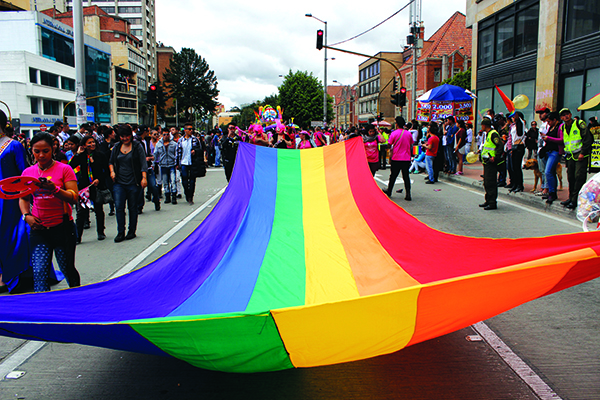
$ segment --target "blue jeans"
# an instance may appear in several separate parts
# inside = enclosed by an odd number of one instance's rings
[[[138,201],[141,187],[134,184],[130,185],[126,185],[115,183],[114,186],[114,198],[116,210],[117,230],[118,234],[125,234],[125,204],[127,201],[127,208],[129,215],[129,232],[135,233],[137,228],[138,212]]]
[[[215,146],[215,164],[214,162],[215,167],[217,167],[221,166],[221,151],[219,146]]]
[[[560,155],[558,151],[549,151],[547,154],[547,158],[545,172],[546,179],[547,185],[549,192],[556,193],[557,191],[557,184],[556,167],[560,159]]]
[[[444,146],[444,149],[446,160],[448,167],[448,172],[452,173],[456,173],[457,163],[454,153],[454,147],[450,145],[447,146]]]
[[[426,160],[425,158],[426,164],[426,168],[429,178],[430,181],[433,182],[435,181],[434,174],[434,169],[433,165],[435,157],[433,156],[426,156]]]
[[[153,167],[147,170],[147,189],[152,197],[152,202],[156,204],[160,202],[160,196],[158,187],[156,182],[156,178]],[[144,191],[140,189],[140,193],[138,201],[138,206],[141,210],[145,204],[144,195]]]
[[[176,166],[170,167],[161,167],[161,177],[162,181],[163,189],[165,193],[173,194],[177,195]]]

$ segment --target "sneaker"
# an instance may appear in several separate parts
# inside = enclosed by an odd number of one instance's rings
[[[570,210],[573,210],[578,207],[577,206],[575,203],[571,202],[567,205],[566,204],[566,208]]]
[[[106,237],[104,233],[99,233],[97,239],[100,241],[104,240]]]
[[[464,175],[462,174],[464,173],[459,171],[454,174],[457,176],[459,176]]]
[[[570,199],[568,199],[559,203],[563,206],[567,206],[571,203]]]
[[[433,184],[435,183],[429,180],[428,180],[424,183],[427,184]]]

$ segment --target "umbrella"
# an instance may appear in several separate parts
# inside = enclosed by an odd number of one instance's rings
[[[420,98],[418,100],[422,102],[441,101],[469,101],[473,98],[468,94],[464,88],[448,84],[444,84],[433,89],[429,92],[429,96],[424,100],[420,100]],[[423,97],[428,94],[426,93],[421,97]]]
[[[597,94],[589,100],[576,109],[579,111],[584,111],[582,110],[591,111],[595,111],[600,110],[600,94]]]
[[[381,121],[377,121],[373,123],[373,125],[383,127],[391,127],[391,124],[383,120]]]

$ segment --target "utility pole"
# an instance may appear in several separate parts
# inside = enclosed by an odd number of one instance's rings
[[[85,66],[83,22],[83,9],[82,0],[75,0],[72,2],[73,8],[73,20],[74,42],[74,49],[76,76],[76,120],[78,127],[87,121],[87,108],[85,92]]]
[[[421,25],[422,0],[415,0],[410,6],[410,19],[411,33],[414,39],[412,53],[412,81],[411,110],[410,119],[416,119],[417,89],[417,60],[419,55],[419,51],[422,47],[422,40],[420,39]]]

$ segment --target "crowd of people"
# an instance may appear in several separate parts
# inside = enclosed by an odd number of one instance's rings
[[[561,204],[568,208],[576,208],[578,191],[586,180],[593,138],[588,127],[599,124],[594,118],[588,126],[565,109],[554,113],[547,108],[537,111],[542,122],[538,130],[536,121],[532,121],[529,131],[522,113],[518,111],[505,116],[489,110],[480,123],[481,129],[475,134],[472,125],[451,117],[422,124],[414,120],[408,123],[401,117],[396,117],[394,129],[380,128],[379,123],[341,130],[319,128],[303,130],[277,122],[266,126],[256,123],[244,130],[233,124],[228,125],[224,134],[217,126],[205,135],[195,132],[193,124],[185,123],[182,130],[177,127],[164,128],[124,124],[109,126],[86,123],[73,132],[68,125],[59,121],[48,130],[28,139],[11,135],[11,129],[5,114],[0,111],[0,178],[23,175],[40,181],[33,193],[17,201],[0,201],[0,214],[3,230],[6,257],[1,260],[0,291],[20,292],[19,279],[23,271],[17,271],[14,266],[30,265],[34,291],[47,291],[51,282],[59,280],[51,266],[53,254],[69,286],[79,286],[80,278],[75,265],[75,248],[82,240],[84,231],[91,226],[90,215],[93,210],[98,241],[106,239],[104,205],[109,204],[109,216],[116,216],[116,243],[136,238],[138,215],[142,213],[146,202],[153,202],[156,212],[165,204],[177,205],[180,199],[193,206],[197,178],[205,176],[207,167],[223,167],[226,179],[230,181],[239,143],[245,142],[260,146],[288,149],[304,149],[324,146],[361,136],[371,174],[390,168],[389,182],[383,192],[392,197],[395,181],[401,172],[405,186],[395,193],[405,192],[405,201],[412,201],[410,174],[425,172],[425,184],[436,184],[440,173],[462,175],[468,152],[478,153],[484,166],[485,203],[479,205],[485,210],[497,209],[498,187],[505,187],[514,193],[524,191],[522,165],[524,156],[536,159],[543,174],[540,194],[550,205],[557,197],[556,166],[564,155],[568,171],[569,199]]]

